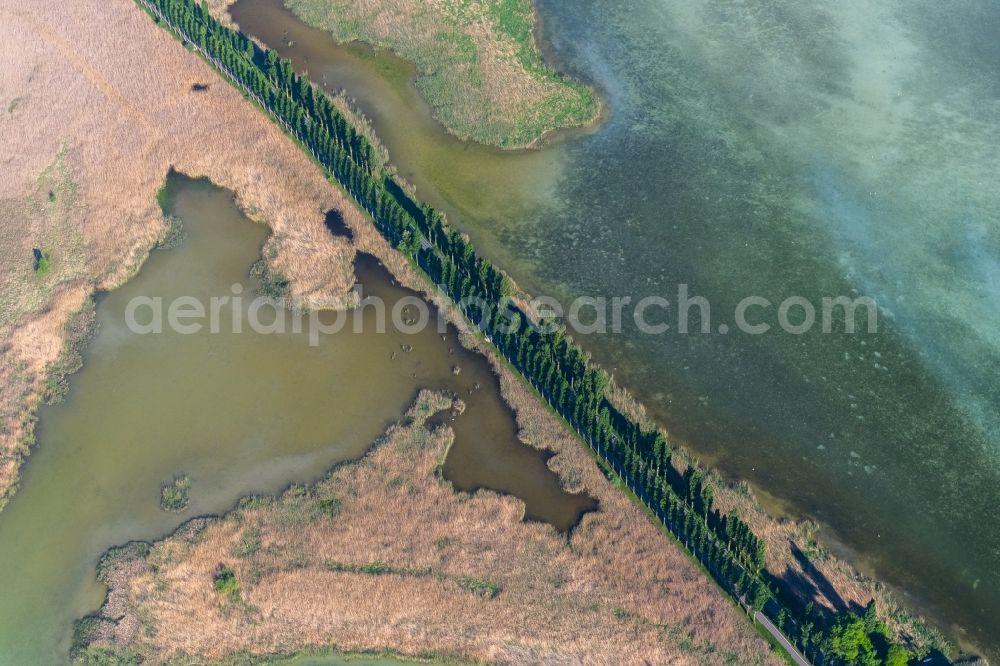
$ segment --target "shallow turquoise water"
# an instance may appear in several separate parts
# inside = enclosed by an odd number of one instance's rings
[[[562,65],[596,82],[610,100],[610,120],[598,134],[571,143],[555,197],[527,223],[503,225],[496,236],[534,267],[518,276],[534,289],[612,295],[675,294],[679,282],[711,301],[713,321],[731,323],[736,302],[755,294],[777,303],[795,294],[817,304],[823,296],[868,295],[878,300],[880,327],[876,335],[807,334],[647,336],[634,331],[584,341],[680,438],[728,472],[749,479],[804,514],[819,518],[870,567],[908,591],[942,623],[964,626],[975,643],[1000,652],[1000,522],[994,509],[1000,497],[1000,192],[997,188],[999,118],[1000,6],[987,2],[710,3],[649,0],[615,6],[590,0],[574,3],[541,0],[547,34]]]

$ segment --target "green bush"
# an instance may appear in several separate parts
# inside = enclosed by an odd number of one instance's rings
[[[33,269],[36,275],[43,276],[47,274],[51,267],[51,257],[50,253],[36,248],[33,251]]]
[[[231,599],[238,599],[240,592],[240,586],[233,570],[227,565],[220,563],[217,568],[213,576],[213,587],[215,591],[222,595]]]

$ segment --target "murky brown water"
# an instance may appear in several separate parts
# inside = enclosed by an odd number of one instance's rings
[[[378,335],[374,308],[363,309],[362,334],[353,333],[353,322],[311,347],[307,332],[264,335],[250,331],[247,309],[257,283],[246,276],[266,237],[266,228],[249,222],[237,210],[230,194],[203,182],[175,176],[170,179],[171,210],[184,221],[187,238],[178,249],[154,252],[138,275],[121,288],[100,298],[97,309],[101,330],[86,352],[84,369],[72,377],[66,403],[41,410],[37,447],[24,469],[22,487],[0,517],[0,664],[48,664],[66,662],[72,621],[100,605],[104,591],[95,581],[96,560],[107,547],[135,539],[150,540],[170,532],[191,515],[224,512],[247,493],[275,493],[290,483],[314,480],[336,462],[358,457],[409,404],[421,386],[459,393],[468,409],[452,422],[457,438],[447,460],[446,474],[461,490],[485,487],[514,494],[527,501],[526,517],[567,529],[594,503],[588,498],[563,493],[542,452],[517,441],[513,416],[499,396],[498,383],[485,359],[461,347],[451,327],[442,338],[434,326],[410,336],[391,327]],[[174,297],[192,296],[207,304],[212,297],[233,296],[233,284],[243,285],[243,333],[233,333],[229,308],[221,308],[219,332],[135,334],[125,326],[126,305],[135,297],[163,298],[164,312]],[[411,292],[394,285],[374,257],[358,256],[357,271],[364,294],[384,299],[387,312]],[[180,516],[159,509],[159,486],[180,472],[189,475],[192,484],[190,509]],[[331,324],[336,313],[323,313],[324,322]],[[290,332],[292,314],[282,310]],[[259,319],[274,320],[265,308]],[[140,310],[138,321],[150,319]]]

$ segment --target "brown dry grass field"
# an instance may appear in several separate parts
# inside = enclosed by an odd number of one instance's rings
[[[433,473],[450,434],[403,426],[362,463],[335,471],[337,485],[355,489],[337,517],[300,533],[282,522],[280,504],[243,511],[209,527],[202,540],[164,570],[197,572],[169,595],[136,597],[161,619],[157,641],[178,640],[170,649],[264,651],[332,643],[349,650],[368,646],[405,653],[431,649],[477,657],[529,661],[541,654],[617,662],[621,655],[684,663],[777,662],[746,620],[696,567],[602,476],[583,448],[491,354],[526,443],[556,451],[550,466],[601,500],[601,512],[588,516],[567,542],[543,525],[522,523],[520,502],[490,494],[457,495]],[[244,212],[273,228],[274,267],[290,279],[293,294],[308,302],[342,295],[352,283],[351,264],[355,246],[380,256],[406,285],[420,287],[419,279],[321,173],[270,121],[128,0],[40,0],[30,4],[0,0],[0,141],[3,169],[0,178],[0,505],[14,488],[31,439],[33,417],[53,365],[64,355],[72,318],[95,290],[114,288],[135,272],[166,227],[155,198],[170,167],[232,190]],[[274,610],[271,616],[229,610],[212,590],[210,569],[230,555],[237,523],[252,515],[261,522],[261,579],[253,586],[252,557],[232,561],[246,602]],[[437,576],[329,572],[318,556],[352,565],[381,562],[410,569],[431,567]],[[789,526],[754,513],[775,535],[770,552],[778,564],[787,559]],[[329,208],[338,208],[354,233],[354,245],[326,233],[322,219]],[[479,598],[455,581],[484,576],[504,587],[495,599]],[[279,560],[289,564],[294,541],[316,549],[301,568],[277,567]],[[831,578],[838,587],[855,579],[848,568],[830,559]],[[34,270],[34,248],[48,256],[44,270]],[[288,633],[300,626],[305,637],[297,643]],[[192,91],[194,83],[209,84],[207,92]]]
[[[584,469],[584,484],[599,497],[603,511],[587,515],[567,540],[544,524],[522,522],[520,502],[491,493],[457,495],[437,472],[453,433],[446,425],[427,431],[424,419],[452,405],[452,398],[423,391],[405,417],[359,462],[341,466],[313,488],[293,487],[279,499],[248,502],[222,519],[192,525],[154,546],[145,560],[123,560],[103,573],[113,587],[103,614],[113,620],[92,626],[95,635],[128,646],[155,661],[221,659],[232,654],[264,655],[333,644],[346,652],[386,648],[408,655],[430,654],[489,663],[584,663],[779,664],[737,609],[724,602],[687,558],[669,544],[623,495],[608,484],[566,435],[553,417],[537,419],[536,433],[566,440],[562,455]],[[236,583],[221,592],[212,582],[222,564],[233,572]]]

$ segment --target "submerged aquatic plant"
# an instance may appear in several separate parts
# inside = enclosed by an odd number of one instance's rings
[[[190,479],[185,475],[181,475],[174,478],[170,483],[164,484],[161,488],[161,494],[160,505],[163,510],[177,513],[185,511],[188,507],[190,502],[189,491],[190,493]]]

